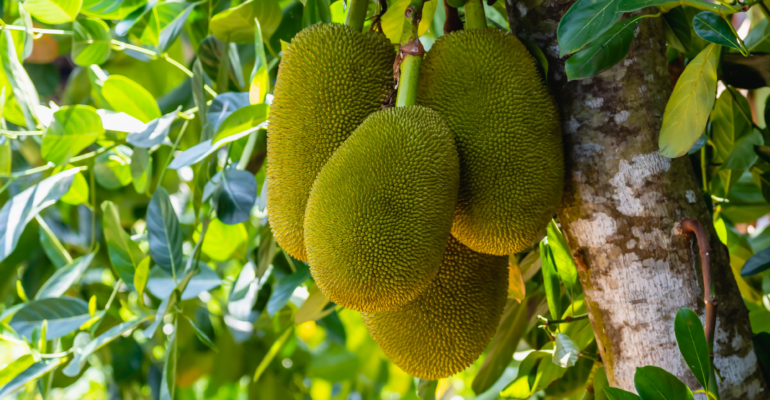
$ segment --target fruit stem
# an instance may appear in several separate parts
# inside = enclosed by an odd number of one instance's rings
[[[361,32],[363,28],[368,8],[368,4],[369,0],[349,0],[348,6],[349,8],[345,21],[345,25],[351,26],[354,30]]]
[[[406,8],[398,58],[401,62],[399,68],[400,72],[398,84],[398,89],[395,107],[402,107],[416,104],[418,77],[419,79],[419,71],[424,53],[424,49],[419,39],[419,35],[418,30],[422,12],[423,6],[425,0],[412,0],[411,4]]]
[[[466,24],[465,29],[487,28],[487,23],[483,4],[482,1],[484,0],[469,0],[465,5],[465,18]]]

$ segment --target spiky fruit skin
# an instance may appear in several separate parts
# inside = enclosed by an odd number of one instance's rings
[[[523,44],[512,34],[492,28],[457,31],[439,38],[424,59],[419,80],[417,103],[436,110],[444,118],[455,136],[461,165],[461,186],[452,233],[458,240],[475,251],[497,255],[508,255],[523,251],[541,235],[561,202],[564,179],[563,147],[558,111],[540,75],[534,59]]]
[[[451,236],[438,275],[429,288],[409,304],[397,310],[374,313],[363,313],[362,318],[367,330],[389,359],[401,369],[415,377],[433,380],[448,377],[463,370],[473,363],[484,350],[494,334],[501,317],[506,302],[508,282],[507,257],[489,255],[476,252],[463,245]]]
[[[374,32],[364,34],[342,24],[318,24],[309,27],[297,34],[283,56],[277,78],[268,129],[267,204],[270,225],[277,243],[294,258],[307,262],[303,238],[303,222],[307,200],[316,175],[338,147],[368,115],[381,109],[393,85],[392,68],[396,51],[384,35]]]
[[[305,238],[311,273],[322,293],[335,303],[359,311],[373,312],[399,308],[418,296],[435,278],[449,237],[459,184],[459,162],[452,135],[447,126],[436,112],[419,105],[388,109],[372,114],[335,153],[319,173],[311,191],[305,217]]]

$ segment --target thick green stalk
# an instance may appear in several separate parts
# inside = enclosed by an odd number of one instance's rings
[[[424,0],[413,0],[409,7],[405,10],[405,16],[400,45],[399,53],[402,58],[400,66],[400,72],[397,96],[395,106],[402,107],[416,104],[418,78],[424,52],[424,49],[419,40],[419,36],[418,29],[422,11]]]
[[[345,22],[345,24],[351,27],[355,30],[359,32],[363,30],[364,23],[366,18],[369,0],[349,0],[348,7],[349,7]]]
[[[466,22],[465,29],[469,29],[486,28],[487,24],[485,12],[482,0],[469,0],[466,4],[464,9],[465,11],[465,20]]]

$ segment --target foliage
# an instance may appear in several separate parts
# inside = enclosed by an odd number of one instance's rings
[[[277,246],[267,222],[265,204],[266,125],[282,48],[303,28],[318,22],[344,22],[346,12],[341,0],[160,1],[152,0],[18,0],[1,2],[0,61],[0,351],[0,397],[105,398],[221,399],[238,397],[338,399],[496,397],[500,394],[517,397],[580,398],[589,386],[606,387],[583,294],[567,244],[555,221],[549,226],[546,239],[510,259],[510,297],[499,328],[485,355],[466,371],[439,382],[416,381],[390,363],[368,335],[357,313],[331,304],[315,286],[305,263],[291,258]],[[757,344],[764,345],[770,332],[767,294],[770,290],[770,230],[742,236],[734,226],[770,213],[770,148],[764,146],[770,131],[752,121],[749,103],[728,69],[753,65],[730,60],[729,55],[751,58],[768,47],[768,21],[758,14],[744,42],[711,10],[670,9],[660,0],[577,1],[559,28],[570,79],[593,77],[620,62],[628,52],[637,27],[653,14],[620,20],[623,13],[658,5],[666,22],[670,60],[690,59],[684,75],[708,80],[698,94],[697,115],[666,119],[682,125],[666,144],[677,156],[691,151],[702,172],[704,193],[714,201],[717,232],[730,249],[733,271],[749,307]],[[683,309],[672,323],[683,357],[701,383],[714,378],[693,313]],[[426,50],[443,31],[444,9],[431,2],[419,27]],[[641,399],[649,382],[666,382],[672,393],[692,394],[663,371],[644,366],[637,374]],[[407,1],[391,0],[381,25],[395,44]],[[490,24],[506,28],[505,10],[501,1],[485,8]],[[730,87],[716,98],[717,73],[702,73],[705,60],[724,70],[723,82]],[[637,398],[607,386],[607,399]],[[544,71],[549,69],[542,52],[530,43]],[[675,90],[685,99],[694,91]]]

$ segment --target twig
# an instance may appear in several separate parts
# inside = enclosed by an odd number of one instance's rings
[[[706,311],[705,334],[709,350],[709,356],[713,364],[713,347],[716,318],[716,314],[718,303],[716,298],[712,293],[710,257],[711,247],[708,241],[706,232],[702,225],[699,221],[692,219],[684,219],[681,223],[682,231],[686,234],[691,233],[695,235],[698,242],[700,253],[702,270],[704,289],[704,300]]]
[[[583,320],[588,318],[588,314],[582,314],[575,316],[567,316],[563,319],[555,320],[548,320],[542,317],[541,316],[541,320],[549,327],[554,325],[570,323],[576,321]]]

